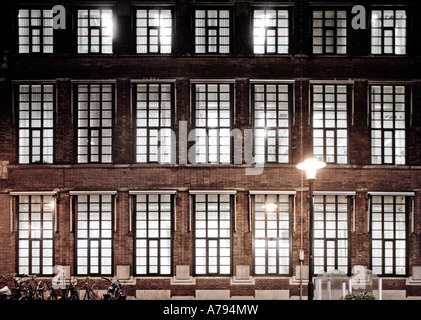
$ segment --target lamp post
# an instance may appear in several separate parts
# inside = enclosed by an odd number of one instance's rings
[[[326,166],[326,163],[320,161],[315,158],[309,158],[296,166],[300,170],[306,171],[306,178],[309,182],[309,264],[308,287],[308,300],[313,300],[313,295],[314,291],[313,286],[313,271],[314,267],[313,258],[313,231],[314,221],[313,217],[314,213],[313,200],[313,183],[316,179],[316,174],[318,170]]]

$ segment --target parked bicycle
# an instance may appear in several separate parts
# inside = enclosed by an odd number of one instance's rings
[[[107,288],[107,293],[103,295],[102,299],[105,300],[126,300],[126,296],[123,292],[123,288],[122,285],[119,280],[114,281],[110,279],[103,277],[101,278],[104,279],[110,282],[111,286]]]
[[[89,285],[89,277],[87,277],[84,281],[83,285],[80,288],[79,286],[79,290],[84,290],[84,294],[82,298],[82,300],[98,300],[99,298],[97,293],[98,289],[96,285],[95,284]]]
[[[4,274],[0,278],[1,279],[0,284],[1,289],[0,290],[0,300],[11,300],[12,298],[12,292],[8,285],[9,280],[7,278]]]

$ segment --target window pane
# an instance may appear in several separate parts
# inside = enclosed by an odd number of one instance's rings
[[[111,163],[112,159],[113,115],[112,108],[114,101],[114,93],[113,95],[114,86],[110,84],[101,84],[89,85],[77,85],[78,97],[77,103],[78,113],[78,163]]]
[[[231,274],[232,249],[231,248],[231,196],[227,195],[194,195],[195,221],[195,231],[194,235],[195,251],[195,274],[199,275],[214,274],[227,275]]]
[[[52,196],[18,196],[18,220],[17,224],[18,228],[18,266],[19,274],[31,274],[35,273],[45,275],[52,275],[54,262],[53,259],[53,243],[54,235],[52,222],[55,203]]]
[[[406,163],[406,116],[405,112],[406,106],[406,88],[403,86],[371,86],[370,89],[371,126],[372,164],[391,164],[402,165]]]
[[[288,195],[254,195],[254,202],[254,270],[255,274],[271,274],[286,275],[290,274],[290,259],[289,255],[290,241],[290,200]]]
[[[329,163],[346,164],[348,161],[348,144],[347,133],[348,123],[347,110],[348,90],[346,85],[312,85],[313,125],[313,152],[315,156],[321,160]]]
[[[193,97],[194,101],[194,110],[195,120],[194,118],[196,143],[194,147],[194,159],[189,159],[191,163],[231,163],[231,111],[233,100],[231,92],[233,85],[225,84],[195,84]]]
[[[406,240],[406,199],[402,196],[372,196],[370,209],[371,213],[371,223],[372,227],[371,234],[371,251],[373,271],[380,275],[406,275]]]
[[[77,196],[76,229],[77,238],[76,243],[77,248],[76,253],[77,273],[80,275],[110,275],[112,272],[112,217],[112,206],[113,200],[112,196],[106,195],[88,195],[84,196]]]
[[[53,163],[54,129],[54,85],[18,85],[19,96],[18,106],[19,114],[19,163]]]
[[[289,54],[289,10],[269,10],[257,9],[253,11],[253,46],[255,54]]]
[[[112,46],[113,36],[113,14],[112,10],[106,9],[84,9],[82,10],[78,10],[77,30],[78,36],[78,53],[82,54],[91,53],[112,54],[113,52]]]
[[[230,53],[230,14],[229,10],[224,10],[195,10],[195,53],[213,53],[226,54]]]
[[[143,162],[174,163],[174,138],[171,131],[172,125],[173,93],[173,85],[169,84],[137,84],[136,104],[137,108],[136,119],[137,130],[136,149],[136,162]]]

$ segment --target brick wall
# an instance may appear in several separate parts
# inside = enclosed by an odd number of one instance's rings
[[[253,233],[249,231],[248,190],[297,190],[292,249],[293,276],[299,261],[299,249],[303,248],[307,260],[308,248],[308,214],[307,181],[301,182],[302,175],[294,166],[312,151],[312,139],[309,121],[309,89],[311,80],[353,80],[353,122],[349,124],[350,146],[350,165],[329,166],[321,171],[315,184],[315,190],[335,191],[356,191],[355,228],[351,233],[351,265],[370,265],[370,235],[368,231],[368,206],[367,191],[417,191],[414,227],[408,235],[409,267],[420,265],[421,201],[421,147],[421,87],[420,74],[419,41],[414,41],[409,56],[402,58],[368,57],[366,51],[369,38],[367,31],[352,31],[360,41],[350,47],[352,56],[346,58],[307,56],[311,50],[307,19],[300,26],[301,16],[308,13],[295,10],[291,55],[284,57],[256,57],[251,53],[249,31],[250,3],[234,1],[235,33],[231,57],[193,56],[190,14],[191,3],[177,1],[175,5],[176,26],[177,30],[174,43],[174,55],[169,57],[135,56],[131,44],[131,22],[129,2],[118,2],[117,15],[119,26],[115,44],[115,56],[74,56],[74,38],[71,28],[60,31],[55,39],[58,55],[25,57],[16,54],[16,43],[12,36],[8,41],[9,70],[0,70],[0,161],[9,161],[8,179],[0,180],[0,243],[0,274],[15,272],[15,248],[16,234],[10,231],[10,191],[47,190],[59,189],[58,208],[58,231],[55,235],[55,264],[69,265],[74,273],[74,233],[70,232],[70,190],[117,190],[117,230],[114,234],[114,265],[130,265],[133,273],[133,234],[129,233],[129,190],[178,189],[176,230],[173,234],[173,265],[193,265],[193,234],[189,229],[189,189],[237,189],[237,211],[236,230],[233,234],[233,274],[239,265],[253,266]],[[174,131],[178,133],[181,121],[188,121],[188,129],[192,128],[190,117],[190,79],[232,79],[235,84],[236,129],[249,129],[251,124],[250,105],[250,79],[264,79],[292,80],[294,84],[294,102],[291,132],[291,165],[266,165],[262,174],[257,176],[245,176],[245,165],[212,166],[168,165],[134,165],[134,132],[131,81],[143,79],[175,79],[176,105]],[[407,130],[408,146],[408,166],[398,167],[370,166],[370,133],[367,121],[368,99],[368,84],[373,81],[412,81],[412,121]],[[12,80],[56,80],[57,98],[55,132],[55,165],[17,165],[17,142],[16,112],[12,105]],[[115,80],[117,105],[114,126],[113,165],[75,165],[75,108],[72,96],[72,80],[102,80]],[[141,289],[170,290],[172,296],[194,296],[194,290],[229,289],[232,296],[253,296],[256,290],[290,290],[290,296],[298,296],[298,285],[290,285],[288,278],[269,279],[257,276],[254,285],[230,285],[230,278],[196,279],[196,286],[172,285],[170,279],[140,278],[129,289],[132,294]],[[388,279],[383,285],[386,290],[405,290],[405,279]],[[304,55],[297,55],[300,51],[300,31],[304,40]],[[418,289],[408,286],[408,295],[420,295]],[[420,21],[413,21],[412,30],[420,30]],[[71,9],[66,20],[72,21]],[[71,8],[70,3],[65,2],[66,8]],[[304,10],[310,10],[304,2]]]

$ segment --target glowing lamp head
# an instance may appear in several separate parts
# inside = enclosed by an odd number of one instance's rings
[[[306,176],[307,180],[315,180],[317,171],[318,170],[326,166],[326,163],[318,160],[319,159],[313,158],[308,158],[303,162],[297,165],[297,168],[300,170],[306,171]]]

